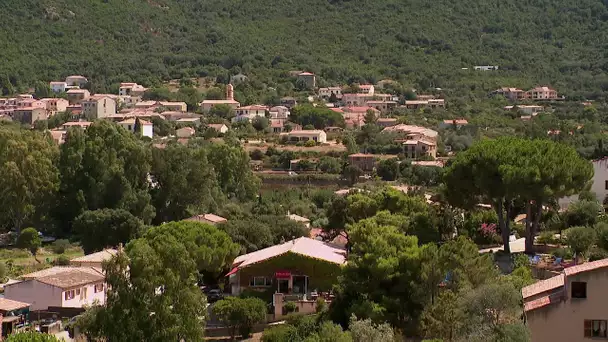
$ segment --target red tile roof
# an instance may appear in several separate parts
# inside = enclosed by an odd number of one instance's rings
[[[564,274],[561,274],[554,277],[544,280],[538,282],[531,285],[527,286],[522,289],[522,295],[524,299],[528,298],[541,293],[547,292],[560,287],[564,286]]]
[[[550,296],[546,296],[526,303],[524,303],[524,311],[526,312],[546,306],[552,303],[551,297]]]
[[[608,259],[601,259],[603,260],[599,260],[578,265],[574,266],[564,269],[564,275],[569,276],[584,272],[595,270],[602,268],[608,267]]]

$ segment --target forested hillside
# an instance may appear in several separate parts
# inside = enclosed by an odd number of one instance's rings
[[[393,78],[420,88],[432,86],[455,89],[465,92],[486,90],[501,85],[510,85],[524,88],[538,84],[550,84],[566,95],[584,95],[594,98],[608,91],[608,2],[600,0],[374,0],[85,0],[3,0],[0,5],[3,17],[0,23],[0,86],[31,86],[37,80],[47,81],[75,73],[88,75],[100,89],[128,79],[150,85],[163,79],[212,75],[223,77],[241,71],[273,87],[290,70],[311,70],[320,76],[321,85],[338,81],[375,81],[385,78]],[[500,72],[478,72],[460,70],[474,65],[500,65]]]

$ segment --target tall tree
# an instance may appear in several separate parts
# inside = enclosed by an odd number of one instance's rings
[[[37,132],[7,128],[0,128],[0,175],[0,213],[12,223],[12,228],[19,232],[22,226],[26,222],[43,218],[47,216],[48,206],[51,202],[59,183],[58,171],[55,165],[58,155],[58,150],[51,140],[41,133]]]
[[[105,306],[91,306],[76,324],[90,338],[112,341],[198,341],[203,340],[206,312],[205,308],[206,300],[196,285],[196,263],[190,256],[188,249],[174,237],[169,235],[159,239],[135,239],[126,246],[126,253],[120,253],[104,266],[108,288]]]
[[[230,267],[234,259],[238,254],[240,249],[238,245],[232,242],[229,236],[223,231],[212,225],[193,221],[169,222],[160,226],[151,228],[144,236],[146,240],[154,241],[174,238],[186,248],[190,257],[194,261],[198,271],[207,276],[207,279],[213,281],[225,270]]]
[[[74,232],[80,236],[81,245],[86,254],[103,250],[108,247],[115,247],[122,243],[124,244],[137,237],[143,232],[144,227],[142,221],[125,210],[119,209],[99,209],[92,211],[86,211],[75,219],[74,224]]]
[[[241,199],[251,199],[255,197],[258,192],[260,185],[260,181],[253,173],[249,164],[249,155],[240,147],[218,143],[210,144],[208,159],[213,166],[220,186],[225,194],[231,197],[235,197]]]
[[[37,230],[33,228],[27,228],[22,231],[17,240],[17,246],[21,248],[27,249],[31,252],[35,259],[39,262],[36,256],[38,251],[42,244],[41,239]]]
[[[208,160],[208,152],[203,148],[191,148],[178,144],[171,144],[163,149],[153,149],[151,173],[152,186],[150,191],[156,212],[154,223],[159,224],[165,222],[182,220],[196,214],[216,211],[223,202],[224,196],[219,186],[216,173]]]
[[[86,210],[93,210],[105,208],[126,210],[146,223],[150,222],[154,215],[154,209],[150,202],[149,188],[150,184],[149,178],[151,155],[150,150],[136,137],[131,133],[119,128],[116,124],[106,121],[98,121],[88,127],[86,131],[76,130],[70,130],[61,150],[60,168],[61,184],[58,203],[55,214],[59,224],[64,229],[60,233],[65,234],[69,233],[74,219]]]

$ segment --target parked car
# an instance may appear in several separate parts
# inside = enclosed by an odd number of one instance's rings
[[[213,289],[209,291],[207,295],[207,302],[209,303],[213,303],[220,300],[224,299],[224,296],[221,290],[219,289]]]

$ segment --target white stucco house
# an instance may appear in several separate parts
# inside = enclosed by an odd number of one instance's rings
[[[92,267],[54,267],[22,276],[22,281],[4,286],[4,297],[11,300],[31,303],[31,310],[46,310],[50,307],[60,307],[79,308],[96,303],[100,305],[105,304],[107,287],[101,269]]]
[[[592,179],[592,185],[590,190],[595,194],[598,201],[602,204],[608,193],[608,157],[605,157],[592,161],[594,171],[594,175]],[[573,195],[575,196],[566,197],[559,200],[560,208],[564,209],[567,208],[569,204],[578,200],[578,195]]]
[[[143,136],[151,138],[153,137],[153,125],[151,122],[144,120],[140,119],[139,121],[141,126],[141,132],[142,136]],[[119,124],[119,125],[131,132],[135,132],[136,126],[136,119],[134,118],[130,118],[125,120],[117,123]]]

